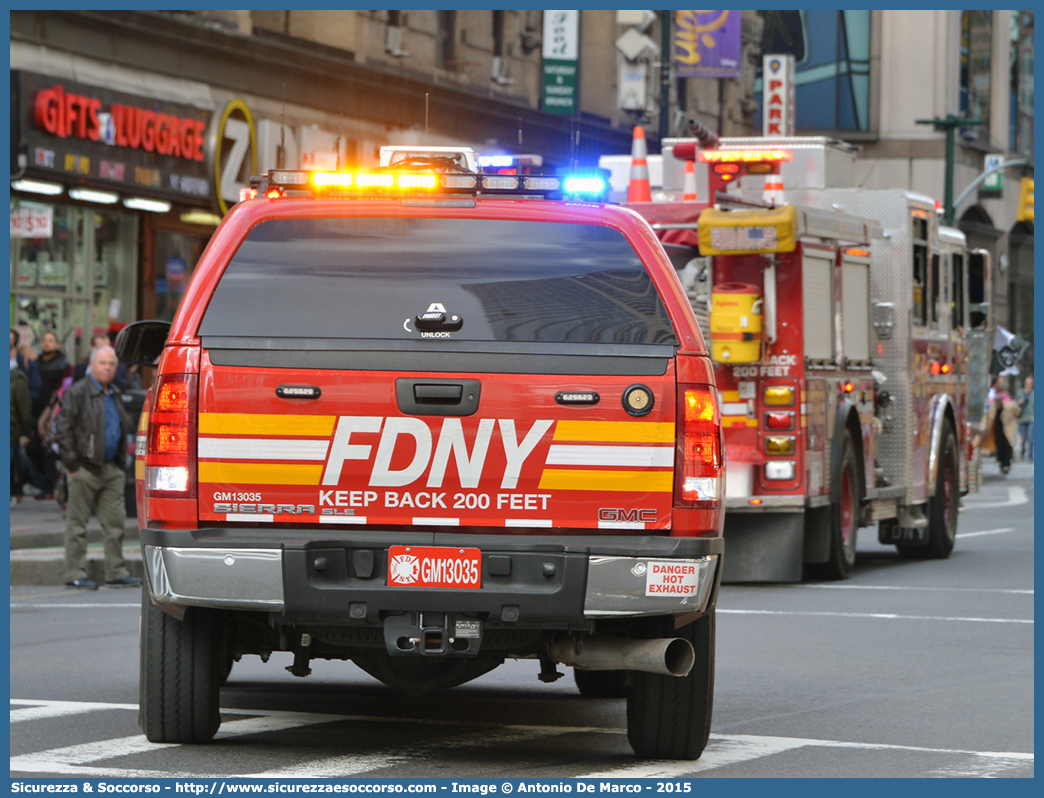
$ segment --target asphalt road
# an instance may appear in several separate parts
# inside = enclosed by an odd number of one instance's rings
[[[847,583],[723,587],[719,604],[715,709],[711,743],[699,762],[643,762],[632,757],[626,738],[625,701],[581,699],[569,674],[550,686],[538,682],[536,662],[513,662],[460,688],[419,699],[398,695],[350,664],[316,661],[307,680],[285,672],[291,656],[275,654],[267,665],[254,656],[237,663],[222,694],[223,724],[216,741],[208,746],[155,746],[145,741],[136,724],[138,591],[73,592],[58,588],[11,588],[11,774],[80,777],[236,776],[501,777],[874,777],[1033,776],[1033,483],[1010,478],[989,481],[978,495],[966,497],[955,553],[946,561],[906,561],[876,542],[875,529],[862,530],[856,572]]]

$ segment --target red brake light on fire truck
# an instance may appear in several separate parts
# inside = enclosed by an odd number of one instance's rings
[[[721,427],[712,390],[701,386],[679,387],[682,422],[678,426],[678,453],[676,493],[676,501],[691,506],[716,506],[721,498]]]
[[[784,412],[766,412],[765,425],[768,429],[783,430],[788,430],[793,428],[794,424],[794,411],[788,411]]]
[[[712,168],[715,173],[722,174],[734,174],[738,173],[740,168],[738,164],[734,163],[717,163]]]
[[[938,376],[941,371],[941,364],[937,361],[932,361],[930,365],[930,371],[933,376]]]
[[[167,381],[160,386],[157,393],[156,403],[154,408],[156,412],[187,412],[189,407],[189,399],[187,389],[187,383],[183,382]]]
[[[745,163],[764,162],[781,162],[793,160],[793,155],[790,151],[778,149],[770,150],[701,150],[697,152],[697,160],[702,162],[709,163],[741,162]]]
[[[160,424],[155,439],[158,454],[187,454],[188,450],[187,430],[184,426],[178,425]]]
[[[196,423],[196,387],[198,376],[193,374],[160,375],[155,390],[155,398],[149,411],[145,451],[145,488],[148,493],[155,493],[172,498],[193,498],[195,494]]]

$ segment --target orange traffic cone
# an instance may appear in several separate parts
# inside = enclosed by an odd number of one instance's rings
[[[784,194],[784,187],[782,179],[780,175],[768,174],[765,178],[763,193],[763,201],[772,205],[781,205],[785,203]]]
[[[695,162],[691,160],[687,160],[685,166],[685,170],[683,186],[683,201],[690,202],[694,202],[698,200],[695,171]]]
[[[627,203],[642,202],[651,202],[651,193],[649,173],[647,159],[647,147],[643,128],[636,126],[633,133],[632,154],[632,164],[627,199]]]

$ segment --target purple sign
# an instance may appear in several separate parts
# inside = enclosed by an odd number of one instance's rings
[[[740,77],[742,12],[738,10],[713,10],[709,11],[676,11],[675,22],[674,49],[676,77],[723,78],[736,78]]]

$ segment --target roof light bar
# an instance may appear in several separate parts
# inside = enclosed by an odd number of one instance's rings
[[[396,169],[370,171],[336,171],[270,170],[266,183],[264,178],[256,178],[250,192],[263,191],[265,196],[273,196],[270,192],[277,190],[283,195],[288,191],[309,191],[319,195],[334,192],[351,195],[396,194],[407,192],[427,192],[512,193],[542,194],[554,198],[568,197],[573,199],[596,198],[606,192],[608,183],[603,177],[590,175],[554,176],[539,175],[527,176],[405,171]]]
[[[475,189],[477,185],[477,181],[476,177],[468,175],[445,175],[441,177],[441,183],[442,187],[452,189]]]
[[[518,188],[519,182],[517,177],[509,176],[487,176],[482,178],[482,188],[489,190],[513,190]]]
[[[561,186],[561,182],[558,178],[548,177],[526,177],[523,182],[524,188],[528,190],[537,191],[555,191],[559,190]]]
[[[772,149],[768,150],[701,150],[697,152],[697,160],[706,163],[739,162],[747,163],[758,162],[781,162],[794,160],[792,152],[780,149]]]
[[[566,178],[564,185],[565,194],[574,195],[580,194],[595,195],[603,194],[606,190],[606,182],[603,178],[597,177],[590,177],[574,176]]]

